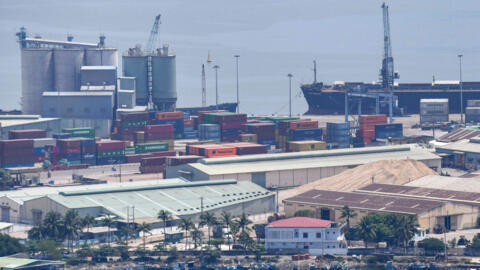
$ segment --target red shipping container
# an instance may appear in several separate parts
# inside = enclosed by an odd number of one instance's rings
[[[162,165],[158,165],[160,166],[146,166],[144,167],[140,166],[140,172],[143,173],[163,173],[164,169],[164,166]]]
[[[67,154],[80,154],[81,152],[81,148],[64,148],[62,152],[62,153]]]
[[[221,142],[238,142],[240,140],[240,136],[222,136],[221,140],[223,141]]]
[[[0,143],[0,148],[4,151],[10,149],[28,148],[32,148],[33,150],[33,140],[29,139],[18,139],[16,140],[1,140]]]
[[[245,123],[243,122],[222,122],[224,123],[220,123],[221,129],[239,129],[243,127],[241,126]]]
[[[203,149],[209,147],[218,146],[218,144],[205,144],[201,145],[189,145],[189,154],[192,155],[200,155],[200,149]]]
[[[174,126],[170,124],[163,124],[159,125],[147,125],[144,130],[146,135],[148,133],[161,132],[167,133],[169,132],[173,133],[174,131]]]
[[[318,128],[318,121],[305,120],[303,121],[297,121],[289,122],[289,129],[295,130],[298,129],[314,129]]]
[[[194,125],[194,120],[184,120],[184,126],[191,127],[195,126]]]
[[[57,146],[59,146],[61,148],[80,148],[82,139],[80,138],[71,138],[69,139],[58,139],[57,142]]]
[[[129,163],[140,163],[140,162],[142,158],[153,157],[152,153],[146,153],[144,154],[138,154],[130,155],[126,155],[126,162]]]
[[[140,162],[140,166],[144,167],[147,166],[155,166],[164,165],[166,162],[166,157],[148,157],[146,158],[142,158]]]
[[[37,129],[30,129],[26,130],[10,130],[8,133],[8,138],[11,139],[29,139],[40,138],[44,138],[48,135],[47,134],[45,130]]]
[[[223,115],[216,115],[215,118],[217,123],[234,122],[239,122],[246,123],[247,121],[247,115],[245,114],[227,114]]]
[[[132,113],[124,114],[120,115],[120,118],[123,122],[124,120],[126,121],[143,120],[149,120],[149,113],[147,112],[135,112],[137,113]]]
[[[164,151],[162,152],[154,152],[149,154],[152,154],[154,156],[159,157],[176,156],[176,152],[174,151]]]
[[[156,140],[170,140],[174,139],[173,131],[168,133],[145,133],[144,137],[145,141]]]
[[[98,142],[96,143],[97,151],[114,150],[124,149],[126,146],[124,141],[101,141],[103,142]]]
[[[160,112],[156,113],[156,119],[160,120],[173,119],[183,119],[184,117],[184,116],[183,112],[177,111],[179,112]]]

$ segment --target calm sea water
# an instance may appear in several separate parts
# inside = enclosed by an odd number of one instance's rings
[[[67,33],[74,35],[77,41],[96,42],[99,33],[105,33],[107,45],[118,47],[121,52],[137,44],[145,44],[156,14],[162,14],[162,24],[160,30],[160,43],[169,43],[171,48],[177,55],[177,78],[178,106],[199,106],[201,102],[201,64],[205,63],[209,50],[215,65],[219,65],[219,90],[220,102],[236,101],[236,94],[234,54],[240,54],[240,72],[241,112],[267,114],[288,112],[288,72],[293,74],[293,112],[298,113],[306,112],[307,105],[300,93],[299,84],[313,82],[312,62],[315,58],[318,63],[318,80],[330,83],[337,80],[372,81],[377,79],[381,61],[383,33],[382,24],[381,1],[373,0],[281,0],[264,1],[260,0],[226,1],[222,0],[161,0],[134,1],[112,0],[84,0],[80,1],[52,0],[0,0],[0,109],[20,108],[21,85],[20,54],[15,34],[22,25],[33,35],[38,34],[50,39],[66,39]],[[392,39],[396,70],[400,72],[401,82],[430,82],[433,74],[439,80],[458,79],[458,63],[457,54],[464,53],[463,80],[480,80],[480,2],[476,0],[457,1],[453,0],[403,0],[399,1],[389,1]],[[210,66],[207,72],[207,102],[212,105],[215,101],[214,74]]]

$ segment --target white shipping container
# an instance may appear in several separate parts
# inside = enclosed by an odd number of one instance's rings
[[[480,100],[467,100],[467,107],[480,107]]]
[[[480,115],[480,106],[478,107],[467,107],[465,111],[466,115]]]
[[[56,145],[56,139],[52,138],[36,138],[38,139],[33,139],[33,142],[34,148],[38,148],[47,146],[48,145]]]

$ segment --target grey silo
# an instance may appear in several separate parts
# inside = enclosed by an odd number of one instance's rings
[[[118,66],[118,54],[117,49],[111,48],[89,48],[87,49],[86,50],[86,60],[84,65],[91,66]]]
[[[85,49],[55,49],[53,54],[54,70],[54,91],[78,91],[80,88],[80,73],[81,67],[84,63]]]
[[[152,100],[159,110],[166,111],[171,111],[175,109],[175,105],[177,100],[176,83],[176,56],[171,54],[169,55],[152,56],[153,76]]]
[[[145,106],[148,102],[148,77],[147,56],[128,56],[124,55],[122,59],[123,67],[123,72],[124,76],[135,77],[136,97],[136,104],[140,106]]]

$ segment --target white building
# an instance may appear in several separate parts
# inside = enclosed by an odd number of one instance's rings
[[[265,248],[268,250],[307,250],[312,256],[328,254],[333,255],[347,255],[347,248],[341,226],[338,226],[330,221],[305,217],[292,217],[294,218],[284,219],[273,222],[266,227],[265,242]]]

